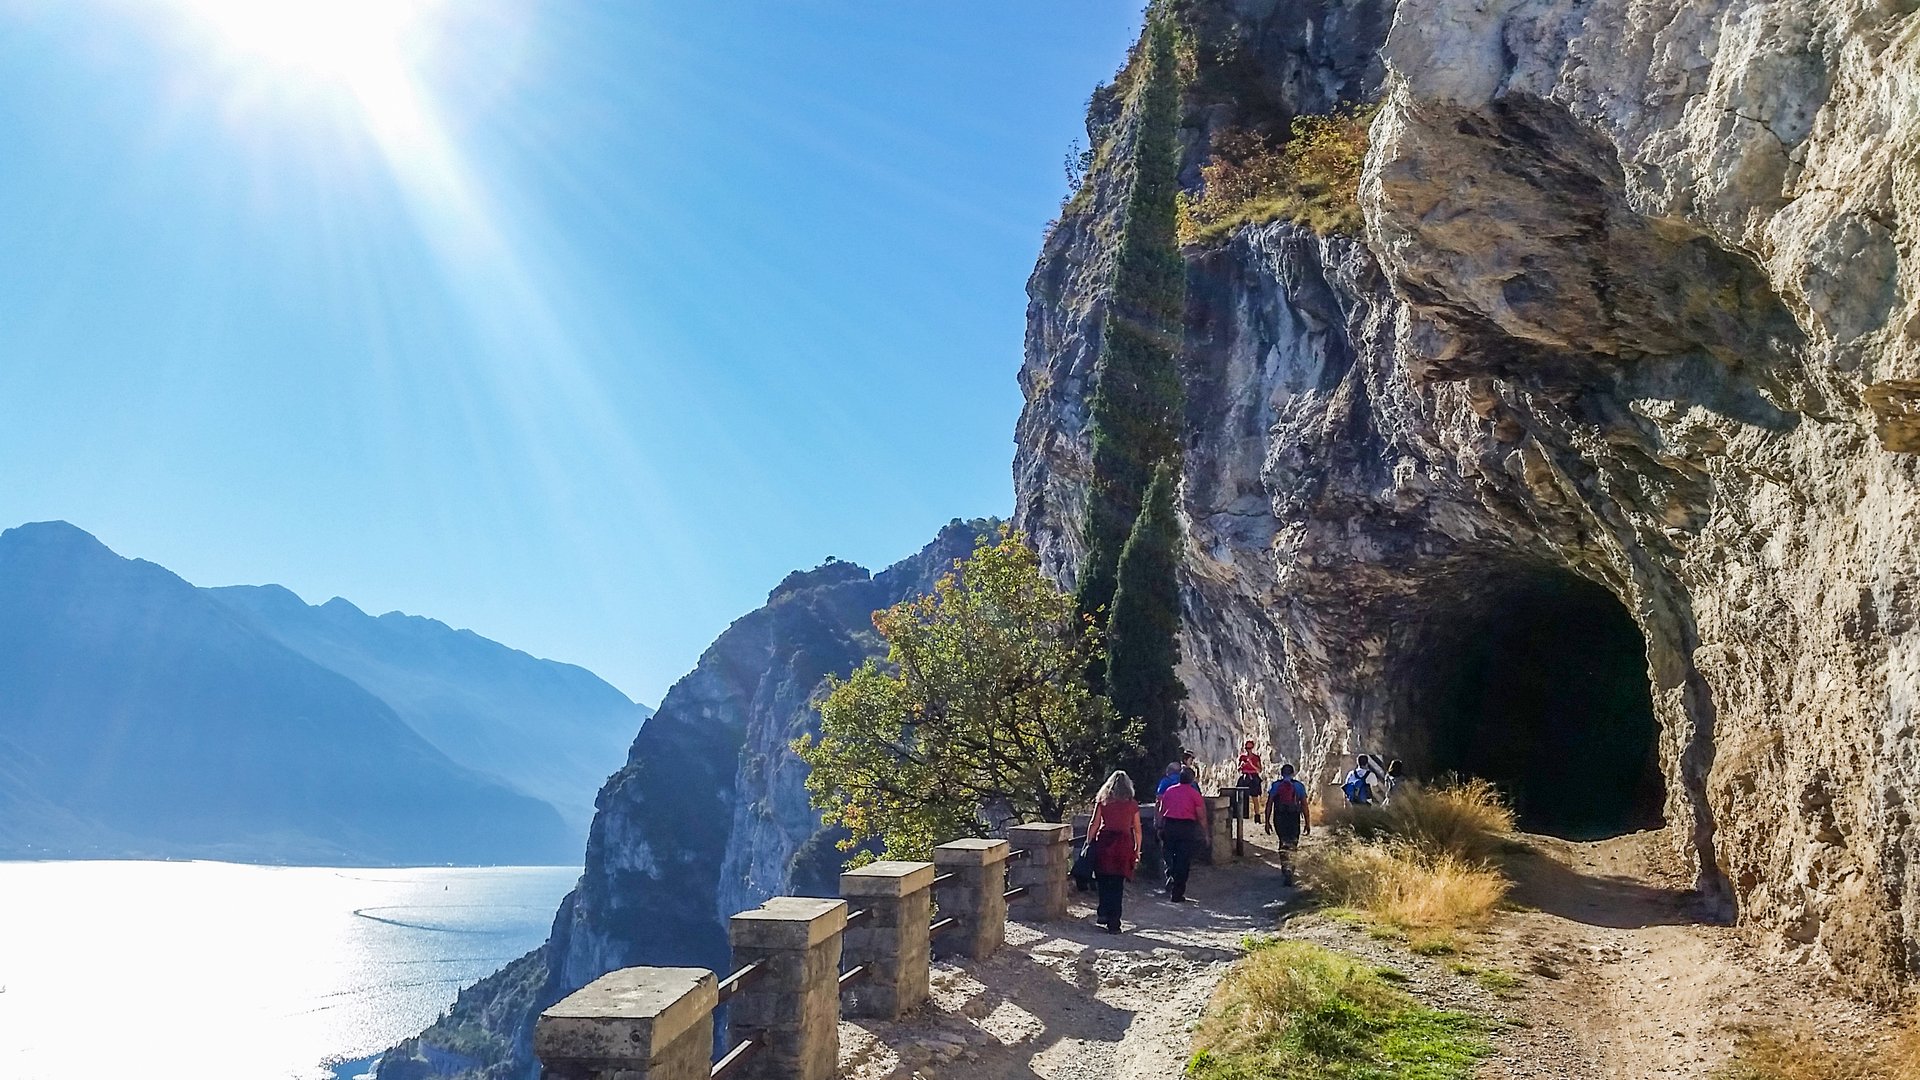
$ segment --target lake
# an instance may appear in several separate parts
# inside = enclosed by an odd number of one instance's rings
[[[463,988],[545,940],[556,905],[578,876],[578,868],[443,868],[359,869],[250,866],[210,862],[0,862],[0,1076],[12,1080],[97,1080],[110,1075],[190,1080],[318,1080],[336,1075],[332,1066],[369,1057],[434,1020]]]

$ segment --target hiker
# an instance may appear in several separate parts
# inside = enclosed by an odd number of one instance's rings
[[[1238,760],[1239,772],[1237,786],[1242,793],[1236,801],[1238,816],[1244,819],[1254,815],[1254,801],[1261,794],[1263,769],[1261,758],[1255,751],[1255,742],[1247,739]]]
[[[1162,792],[1159,800],[1158,817],[1166,873],[1165,886],[1169,900],[1183,903],[1193,855],[1202,842],[1207,806],[1198,786],[1196,774],[1191,767],[1182,767],[1179,781]]]
[[[1374,792],[1369,778],[1375,774],[1367,754],[1358,754],[1355,769],[1350,772],[1342,782],[1343,795],[1349,805],[1374,805]]]
[[[1385,788],[1382,800],[1383,805],[1390,802],[1404,779],[1404,767],[1401,759],[1394,759],[1387,765],[1385,773]]]
[[[1121,933],[1121,917],[1125,883],[1130,879],[1139,860],[1143,841],[1139,811],[1131,779],[1125,771],[1116,769],[1098,791],[1088,830],[1097,894],[1096,921],[1109,933]]]
[[[1266,808],[1267,831],[1277,835],[1279,845],[1282,850],[1289,850],[1297,847],[1302,836],[1310,831],[1310,825],[1306,786],[1295,778],[1296,768],[1291,762],[1282,765],[1279,776],[1268,789]]]
[[[1170,762],[1166,767],[1162,777],[1156,786],[1155,799],[1168,788],[1179,782],[1180,771],[1182,766],[1179,762]]]

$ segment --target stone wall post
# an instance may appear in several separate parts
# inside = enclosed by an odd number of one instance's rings
[[[1057,920],[1065,917],[1068,909],[1069,866],[1072,830],[1071,825],[1051,823],[1029,823],[1011,827],[1006,831],[1012,851],[1025,851],[1024,856],[1008,864],[1009,887],[1024,887],[1028,892],[1018,902],[1023,913],[1035,921]]]
[[[986,959],[1003,943],[1006,917],[1005,866],[1010,847],[1006,840],[964,839],[937,846],[933,851],[937,876],[952,874],[952,879],[934,887],[939,918],[954,917],[958,925],[946,931],[947,940],[957,942],[960,950],[973,959]]]
[[[534,1041],[543,1080],[704,1080],[709,1076],[717,986],[714,974],[703,969],[634,967],[615,971],[603,976],[542,1012],[536,1023]]]
[[[929,995],[930,955],[931,887],[935,872],[934,864],[919,862],[879,861],[841,874],[840,891],[852,908],[864,909],[868,914],[844,931],[844,961],[848,966],[865,965],[869,974],[848,988],[845,1015],[895,1020],[922,1004]]]
[[[1232,814],[1233,796],[1224,794],[1205,797],[1209,812],[1209,842],[1207,848],[1207,862],[1212,865],[1225,864],[1233,858],[1232,834],[1233,822]]]
[[[774,896],[759,908],[733,915],[728,923],[734,971],[756,961],[768,965],[765,975],[744,985],[729,1001],[729,1042],[736,1044],[756,1034],[766,1040],[765,1048],[748,1060],[739,1076],[761,1080],[831,1080],[837,1068],[840,997],[838,978],[847,906],[842,900]]]

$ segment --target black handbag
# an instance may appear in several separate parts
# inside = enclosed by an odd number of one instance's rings
[[[1070,875],[1084,892],[1091,884],[1095,875],[1093,853],[1093,838],[1089,837],[1082,845],[1072,861]]]

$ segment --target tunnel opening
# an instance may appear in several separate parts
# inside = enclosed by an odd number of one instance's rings
[[[1485,778],[1511,797],[1521,829],[1576,840],[1600,839],[1663,825],[1664,794],[1645,640],[1628,611],[1608,589],[1568,571],[1544,568],[1508,569],[1481,579],[1466,593],[1475,599],[1437,623],[1447,632],[1430,636],[1415,698],[1427,733],[1431,773]]]

